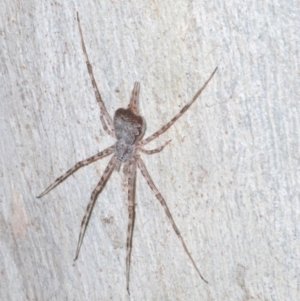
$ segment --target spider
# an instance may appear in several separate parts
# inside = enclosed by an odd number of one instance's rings
[[[163,197],[155,185],[138,153],[139,151],[148,154],[159,153],[171,140],[166,141],[163,145],[151,150],[144,149],[144,146],[168,130],[189,108],[199,96],[213,77],[217,69],[216,68],[194,97],[167,123],[146,139],[142,139],[145,131],[146,125],[144,118],[139,114],[139,96],[140,86],[139,82],[135,82],[129,104],[126,109],[122,108],[117,109],[112,120],[107,111],[98,89],[88,57],[83,37],[79,16],[77,12],[77,20],[83,52],[86,62],[87,68],[91,81],[97,102],[100,108],[100,119],[103,127],[106,132],[117,140],[115,144],[91,157],[77,163],[71,168],[59,177],[40,194],[38,198],[42,197],[73,173],[80,168],[107,156],[113,154],[98,183],[92,193],[84,215],[81,224],[76,253],[74,261],[78,258],[83,239],[91,213],[98,195],[114,170],[119,171],[123,163],[123,171],[126,178],[128,191],[128,222],[126,248],[126,289],[130,295],[129,285],[130,261],[132,242],[135,200],[134,195],[134,187],[137,167],[139,168],[143,176],[163,208],[186,253],[201,279],[205,282],[208,283],[202,275],[190,253]]]

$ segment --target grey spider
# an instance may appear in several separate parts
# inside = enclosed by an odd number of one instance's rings
[[[134,210],[135,203],[134,196],[134,188],[136,172],[136,167],[138,167],[154,194],[161,204],[169,220],[185,251],[201,279],[207,283],[195,263],[195,262],[187,248],[185,243],[164,199],[151,178],[142,160],[138,155],[138,151],[148,154],[160,152],[171,140],[166,142],[158,148],[151,150],[144,149],[144,146],[168,130],[174,123],[178,119],[184,114],[199,96],[213,77],[217,69],[216,68],[194,97],[167,123],[154,133],[147,138],[142,140],[146,126],[144,118],[139,114],[139,96],[140,86],[139,82],[135,82],[129,104],[126,109],[120,108],[115,112],[113,121],[107,111],[98,89],[88,57],[84,41],[78,13],[77,18],[82,47],[86,62],[88,71],[94,91],[96,99],[100,108],[100,120],[105,131],[111,136],[117,139],[117,142],[113,145],[91,157],[77,163],[45,189],[37,198],[42,197],[73,173],[80,168],[107,156],[113,154],[100,180],[92,193],[81,224],[76,253],[74,261],[78,258],[79,252],[91,213],[98,195],[114,169],[118,171],[123,163],[123,171],[127,179],[128,193],[128,223],[126,249],[126,287],[129,294],[129,284],[130,262],[132,236],[133,232]]]

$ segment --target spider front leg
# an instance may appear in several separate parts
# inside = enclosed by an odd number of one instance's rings
[[[78,26],[80,34],[81,42],[84,55],[85,58],[88,71],[91,81],[95,95],[97,102],[100,108],[100,118],[102,125],[104,129],[110,136],[115,137],[114,128],[112,120],[110,116],[107,111],[96,83],[93,73],[91,64],[90,64],[84,41],[81,26],[78,11],[77,13],[77,18]]]
[[[208,283],[204,278],[200,272],[193,259],[182,237],[178,228],[175,223],[167,205],[166,202],[159,191],[158,190],[150,176],[143,161],[139,158],[137,158],[137,164],[142,174],[146,180],[151,189],[154,193],[156,197],[159,201],[164,209],[167,216],[175,232],[180,240],[183,247],[185,251],[193,265],[201,279],[205,282]]]
[[[136,163],[134,162],[132,163],[128,163],[129,165],[127,169],[126,167],[126,171],[128,190],[128,228],[127,232],[126,251],[126,287],[127,289],[129,295],[130,293],[129,287],[130,269],[130,261],[132,245],[133,228],[135,212],[135,207],[134,190],[135,186],[136,168]]]
[[[160,152],[161,151],[172,141],[170,140],[167,141],[162,145],[161,146],[156,148],[152,150],[147,150],[142,147],[143,146],[138,146],[137,150],[138,149],[140,151],[149,155]]]
[[[89,158],[81,161],[77,163],[71,168],[61,176],[58,178],[51,184],[45,189],[45,191],[40,194],[37,198],[41,198],[42,197],[64,180],[73,173],[80,168],[89,164],[93,162],[111,154],[114,152],[114,146],[112,146],[108,148]]]
[[[96,198],[99,193],[102,189],[105,183],[108,179],[116,165],[117,161],[117,159],[114,155],[109,162],[100,180],[95,188],[92,193],[82,221],[81,224],[80,232],[78,240],[77,248],[75,257],[74,262],[78,257],[80,249],[89,219],[96,200]]]

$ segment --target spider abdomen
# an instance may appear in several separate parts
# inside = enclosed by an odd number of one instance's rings
[[[145,122],[143,118],[139,115],[135,114],[131,109],[127,109],[119,108],[115,113],[113,123],[114,121],[114,127],[115,133],[117,140],[122,140],[123,143],[129,146],[134,144],[141,139],[144,133],[145,129]]]

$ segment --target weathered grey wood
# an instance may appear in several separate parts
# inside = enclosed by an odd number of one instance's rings
[[[139,173],[137,178],[136,201],[136,217],[131,264],[131,300],[300,300],[300,272],[299,131],[300,125],[299,94],[299,8],[296,1],[255,2],[251,1],[84,1],[5,1],[0,2],[0,129],[1,133],[0,196],[0,271],[0,300],[128,300],[125,279],[127,200],[122,174],[114,173],[98,199],[77,262],[73,263],[81,220],[91,192],[102,174],[108,158],[80,170],[41,199],[34,198],[53,180],[78,161],[88,157],[114,143],[102,129],[98,109],[85,65],[76,22],[76,10],[80,14],[86,45],[98,84],[110,115],[119,107],[127,105],[134,81],[141,81],[141,110],[147,122],[147,135],[151,134],[174,115],[193,96],[215,67],[220,67],[214,79],[189,111],[161,138],[149,145],[154,147],[169,139],[173,140],[161,153],[150,156],[141,154],[153,179],[165,198],[191,253],[209,285],[199,279],[158,202]]]

